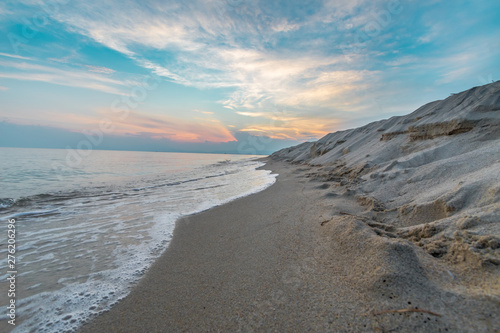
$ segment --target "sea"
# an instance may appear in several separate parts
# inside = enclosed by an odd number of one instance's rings
[[[94,151],[76,156],[75,151],[59,149],[0,148],[0,257],[1,263],[0,280],[0,331],[15,327],[14,332],[72,332],[90,319],[108,310],[126,296],[169,245],[177,219],[261,191],[274,183],[277,175],[259,168],[265,164],[257,160],[260,156],[218,154],[168,153],[162,152]],[[15,326],[8,324],[12,317],[12,309],[7,308],[15,300]],[[7,245],[15,245],[15,252],[8,257],[14,248]]]

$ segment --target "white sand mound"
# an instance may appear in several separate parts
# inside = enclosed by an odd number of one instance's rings
[[[410,114],[371,123],[363,127],[332,133],[315,142],[309,142],[274,153],[270,158],[320,167],[316,176],[326,181],[338,182],[346,188],[344,193],[354,195],[380,225],[390,225],[393,229],[391,236],[408,239],[435,257],[468,269],[480,267],[498,270],[500,263],[500,81],[493,83],[455,94],[444,100],[428,103]]]

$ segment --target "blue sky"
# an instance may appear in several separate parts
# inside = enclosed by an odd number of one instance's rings
[[[446,98],[449,94],[500,79],[500,2],[488,0],[466,1],[366,1],[362,0],[264,1],[234,0],[179,1],[57,0],[19,0],[0,2],[0,121],[3,127],[38,126],[58,132],[100,132],[102,122],[110,124],[106,136],[126,138],[119,148],[126,149],[132,138],[145,142],[141,149],[158,149],[158,142],[169,142],[170,146],[198,145],[210,150],[214,143],[221,145],[249,138],[262,138],[259,145],[275,148],[321,137],[327,133],[410,112],[429,101]]]

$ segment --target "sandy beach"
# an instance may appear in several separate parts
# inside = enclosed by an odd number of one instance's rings
[[[177,224],[171,245],[130,294],[115,307],[83,327],[80,332],[303,332],[307,331],[322,332],[494,332],[500,327],[498,289],[492,282],[498,277],[497,270],[488,268],[465,274],[463,270],[430,255],[421,248],[404,239],[381,236],[382,228],[373,218],[373,211],[364,206],[338,181],[319,180],[323,168],[269,160],[265,167],[279,174],[276,183],[264,191],[180,220]]]
[[[455,94],[444,100],[428,103],[410,114],[372,123],[359,128],[331,133],[316,142],[307,142],[272,154],[263,168],[279,174],[275,184],[261,192],[177,221],[172,243],[128,297],[110,311],[83,327],[82,332],[436,332],[500,332],[500,232],[498,222],[500,211],[499,137],[500,119],[500,82]]]
[[[255,1],[249,0],[0,0],[0,141],[0,219],[3,223],[0,274],[0,333],[174,333],[179,332],[378,333],[500,333],[500,0],[424,1],[316,0]]]

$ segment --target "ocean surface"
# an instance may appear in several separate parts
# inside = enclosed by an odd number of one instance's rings
[[[155,260],[167,247],[172,236],[176,220],[181,216],[195,213],[262,190],[273,184],[276,176],[265,170],[255,170],[264,164],[254,160],[262,156],[109,151],[91,151],[85,156],[77,155],[68,150],[0,148],[0,219],[2,223],[0,254],[3,269],[0,273],[0,309],[0,330],[7,328],[7,290],[9,286],[7,280],[7,225],[9,219],[14,219],[16,228],[16,324],[14,332],[65,332],[74,330],[87,320],[105,311],[126,296]]]

